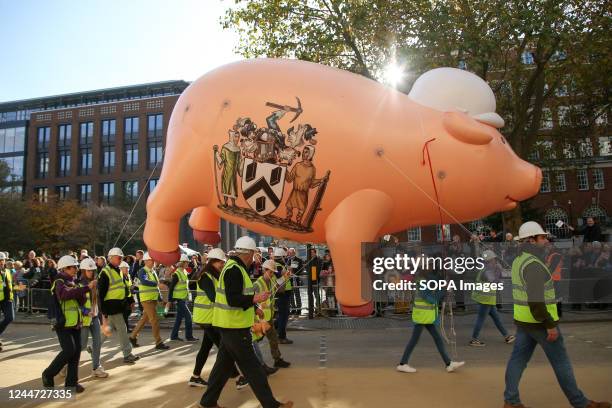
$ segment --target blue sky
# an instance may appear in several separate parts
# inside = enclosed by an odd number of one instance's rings
[[[176,79],[193,80],[215,67],[240,59],[233,51],[237,38],[234,32],[222,29],[218,20],[234,1],[206,0],[79,0],[0,0],[0,37],[2,41],[0,64],[0,101],[23,99],[118,86]]]

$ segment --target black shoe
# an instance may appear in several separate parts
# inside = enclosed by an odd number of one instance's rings
[[[279,368],[287,368],[289,367],[291,363],[287,362],[281,358],[277,359],[279,360],[275,360],[274,365],[274,367]]]
[[[136,356],[132,354],[129,355],[123,359],[124,363],[129,364],[133,364],[141,357]]]
[[[74,389],[75,393],[79,394],[85,391],[85,388],[80,384],[76,384],[76,386],[67,386],[64,388],[70,389]]]
[[[42,377],[42,382],[44,387],[47,388],[53,388],[54,386],[54,379],[51,377],[46,376],[43,372]]]
[[[156,349],[161,350],[167,350],[171,348],[168,346],[162,342],[162,343],[157,344],[155,347]]]
[[[136,338],[128,337],[130,342],[134,348],[139,347],[141,346],[137,343],[137,339]]]
[[[240,376],[238,380],[236,382],[236,386],[237,390],[240,390],[248,386],[248,382],[244,376]]]
[[[293,344],[293,341],[286,338],[281,338],[280,340],[279,338],[279,343],[282,344]]]
[[[267,376],[270,376],[274,374],[278,371],[278,368],[276,367],[270,367],[264,364],[263,367],[265,372]]]
[[[200,339],[193,337],[189,338],[186,338],[186,341],[189,342],[196,342]]]
[[[183,339],[179,337],[174,337],[176,338],[170,338],[171,341],[179,341],[183,342],[184,341]]]
[[[207,385],[207,381],[206,381],[200,377],[198,377],[192,376],[189,381],[188,384],[189,386],[194,387],[206,387]]]

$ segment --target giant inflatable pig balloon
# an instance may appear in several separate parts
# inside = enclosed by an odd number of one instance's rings
[[[356,316],[368,315],[372,309],[371,300],[362,298],[360,286],[361,242],[373,241],[380,235],[422,225],[463,222],[514,208],[517,202],[537,194],[541,179],[541,170],[519,158],[496,128],[503,127],[503,119],[495,113],[495,97],[489,86],[477,76],[462,70],[447,68],[434,69],[419,77],[408,96],[357,74],[297,60],[255,59],[226,65],[203,76],[186,88],[176,104],[169,124],[164,163],[159,183],[148,201],[144,239],[153,259],[167,264],[177,260],[179,220],[192,209],[190,224],[198,241],[217,243],[220,217],[259,233],[300,242],[327,242],[334,260],[337,287],[335,292],[345,314]]]

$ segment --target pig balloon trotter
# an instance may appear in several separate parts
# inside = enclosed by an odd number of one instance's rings
[[[258,233],[301,242],[327,243],[334,259],[338,300],[347,316],[365,316],[372,312],[371,298],[361,296],[361,243],[375,240],[378,236],[418,226],[445,223],[465,222],[514,208],[518,202],[538,193],[541,177],[540,169],[518,158],[497,128],[503,127],[503,119],[495,113],[495,97],[488,84],[474,74],[451,68],[439,68],[424,73],[415,83],[408,96],[357,74],[299,60],[255,59],[226,65],[202,76],[185,90],[175,106],[169,125],[164,163],[159,183],[148,200],[144,239],[153,259],[166,264],[178,261],[178,234],[180,218],[192,210],[189,222],[199,242],[219,243],[220,217]],[[429,164],[423,160],[423,147],[428,140]],[[427,198],[437,196],[437,204]],[[410,176],[410,184],[402,174]]]

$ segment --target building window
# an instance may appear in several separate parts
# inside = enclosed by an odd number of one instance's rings
[[[552,141],[543,141],[539,143],[542,149],[544,159],[548,159],[548,160],[552,159],[556,159],[556,153],[554,149],[554,146]]]
[[[102,132],[101,140],[102,152],[102,162],[101,171],[103,174],[107,174],[111,173],[115,165],[115,144],[116,122],[113,118],[109,120],[103,120],[101,124]]]
[[[607,217],[605,210],[599,206],[594,204],[584,210],[582,216],[584,223],[586,223],[586,218],[592,218],[600,225],[605,225]]]
[[[147,139],[157,138],[161,139],[163,135],[163,114],[156,114],[152,115],[148,115]]]
[[[105,174],[111,173],[115,165],[115,153],[114,146],[103,146],[102,151],[102,165],[101,172]]]
[[[597,190],[601,190],[605,188],[604,178],[604,174],[602,169],[600,168],[594,168],[596,169],[592,169],[593,181],[593,188]]]
[[[580,157],[584,158],[593,156],[593,147],[590,138],[583,138],[578,141],[578,149]]]
[[[541,129],[552,129],[553,125],[552,114],[550,109],[548,108],[544,108],[542,109],[541,118]]]
[[[542,180],[540,188],[540,193],[546,193],[551,192],[550,177],[549,171],[543,169],[542,174]]]
[[[578,189],[582,191],[589,190],[589,187],[588,174],[586,169],[578,169],[576,173],[577,177]]]
[[[564,154],[564,158],[568,159],[572,159],[576,158],[576,154],[575,147],[573,144],[569,143],[565,143],[564,146],[563,150]]]
[[[14,156],[12,157],[8,157],[0,158],[0,160],[6,163],[10,171],[9,177],[6,182],[17,182],[23,180],[23,168],[24,156]]]
[[[148,162],[149,168],[153,168],[157,165],[162,162],[162,158],[163,154],[162,150],[163,136],[163,114],[148,115],[148,126],[147,130],[148,150],[149,155]]]
[[[90,184],[82,184],[80,185],[79,186],[79,202],[83,204],[86,204],[91,202],[92,190],[92,185]]]
[[[407,237],[408,241],[421,241],[421,229],[420,227],[416,227],[407,230]]]
[[[35,195],[38,202],[44,203],[48,202],[48,187],[37,187],[39,188],[35,188]]]
[[[70,124],[66,124],[62,125],[58,125],[58,148],[67,148],[69,149],[71,145],[71,141],[72,125]]]
[[[442,242],[442,231],[444,232],[444,239],[443,239],[446,243],[451,241],[451,235],[450,226],[449,224],[445,224],[441,226],[440,225],[436,225],[436,238],[438,242]]]
[[[560,126],[566,126],[570,125],[569,107],[565,106],[559,106],[557,110],[558,120],[559,127]]]
[[[69,198],[69,193],[70,189],[68,185],[64,185],[60,186],[57,186],[56,189],[56,193],[59,200],[65,200]]]
[[[528,51],[524,52],[523,52],[521,56],[522,63],[528,65],[534,64],[534,56],[532,52],[526,52]]]
[[[60,150],[58,153],[58,177],[65,177],[70,175],[70,160],[71,158],[69,150]]]
[[[124,119],[124,141],[137,141],[139,133],[139,117],[128,117]]]
[[[108,183],[101,183],[101,202],[109,205],[113,203],[114,202],[115,190],[115,185],[112,181]]]
[[[563,209],[556,207],[550,209],[545,213],[544,222],[544,229],[558,238],[567,238],[572,234],[567,226],[568,222],[568,218],[567,214]],[[558,222],[561,220],[562,224]]]
[[[19,127],[13,128],[0,129],[0,153],[6,153],[21,152],[25,150],[25,127]]]
[[[92,145],[93,143],[93,122],[84,122],[80,124],[79,143],[79,145],[83,146],[88,145]]]
[[[556,191],[561,192],[565,192],[567,188],[566,183],[565,173],[563,172],[557,172],[556,175]]]
[[[128,201],[133,202],[135,202],[138,196],[138,181],[127,181],[125,182],[124,183],[124,191],[125,197]]]
[[[148,185],[149,194],[153,192],[153,191],[157,185],[159,181],[159,179],[155,178],[151,179],[150,178]]]
[[[93,122],[85,122],[80,124],[79,143],[79,154],[80,158],[79,173],[81,175],[90,175],[92,171],[93,165]]]
[[[40,151],[47,151],[49,146],[51,133],[50,132],[50,127],[40,127],[38,128],[37,139],[37,149]]]
[[[609,137],[599,137],[598,141],[599,147],[599,156],[608,156],[612,155],[612,137],[608,136]]]
[[[42,153],[38,153],[37,158],[37,178],[43,179],[47,177],[48,176],[49,162],[49,155],[46,151]]]
[[[138,143],[125,143],[125,158],[124,163],[125,167],[124,171],[132,171],[137,170],[138,166]]]

